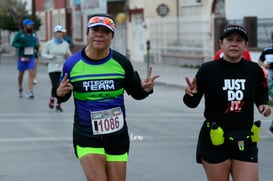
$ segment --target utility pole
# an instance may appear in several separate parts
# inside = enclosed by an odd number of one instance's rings
[[[35,23],[36,19],[36,2],[35,1],[37,0],[32,0],[32,19]]]

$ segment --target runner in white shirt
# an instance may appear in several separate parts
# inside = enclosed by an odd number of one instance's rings
[[[48,71],[52,86],[51,91],[51,95],[49,105],[49,106],[52,110],[54,107],[56,95],[56,90],[58,86],[59,80],[61,73],[63,65],[67,57],[71,56],[71,52],[69,46],[67,42],[63,40],[63,32],[64,28],[62,26],[58,25],[54,27],[54,37],[45,44],[42,51],[42,57],[48,59]],[[56,110],[61,112],[63,111],[61,107],[61,103],[57,98]]]

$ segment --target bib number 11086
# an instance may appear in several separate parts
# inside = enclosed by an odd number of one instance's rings
[[[119,108],[115,108],[101,111],[91,112],[91,118],[93,134],[95,135],[106,134],[112,133],[118,131],[123,128],[124,123],[123,114],[120,108],[118,107]]]

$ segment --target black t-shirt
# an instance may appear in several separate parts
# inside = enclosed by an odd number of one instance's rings
[[[261,67],[256,63],[247,61],[243,59],[238,63],[230,63],[222,59],[218,61],[212,61],[204,63],[198,71],[196,75],[197,87],[198,93],[192,97],[186,94],[185,95],[183,100],[186,105],[193,108],[197,106],[204,94],[205,102],[205,106],[204,115],[206,120],[213,122],[217,122],[226,130],[250,129],[254,120],[254,104],[259,105],[268,103],[268,90],[266,81]]]

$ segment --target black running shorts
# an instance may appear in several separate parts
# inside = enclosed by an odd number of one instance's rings
[[[130,144],[128,132],[127,130],[114,134],[114,133],[107,135],[103,135],[94,137],[90,137],[85,134],[81,133],[79,129],[74,126],[73,133],[73,139],[74,151],[77,157],[78,157],[77,152],[77,146],[83,147],[98,148],[103,148],[105,153],[105,154],[114,155],[122,155],[129,152],[129,148]]]
[[[233,159],[248,162],[252,162],[257,163],[258,161],[258,152],[257,143],[250,143],[243,151],[234,149],[232,149],[225,144],[219,146],[215,146],[211,143],[209,134],[209,130],[206,125],[205,122],[202,126],[199,136],[197,147],[196,158],[197,163],[201,163],[201,159],[202,159],[209,163],[219,163],[224,161],[228,159]]]

